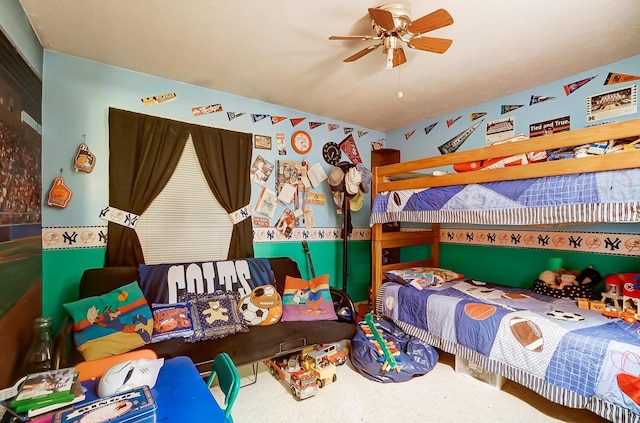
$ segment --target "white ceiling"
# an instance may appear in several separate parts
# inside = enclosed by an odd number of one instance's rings
[[[385,58],[381,48],[352,63],[342,63],[344,59],[376,41],[328,41],[330,35],[373,35],[367,8],[383,5],[377,0],[331,0],[311,1],[289,0],[19,0],[45,49],[279,105],[370,129],[386,132],[459,110],[640,54],[640,2],[636,0],[490,0],[478,1],[462,0],[412,1],[410,15],[414,20],[442,7],[452,15],[454,24],[425,35],[453,39],[452,47],[444,55],[404,48],[408,62],[392,70],[385,70]],[[405,93],[403,99],[396,96],[399,88]]]

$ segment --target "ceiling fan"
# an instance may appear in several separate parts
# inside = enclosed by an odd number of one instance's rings
[[[423,34],[449,25],[453,24],[453,18],[445,9],[439,9],[413,21],[409,17],[410,10],[408,4],[390,4],[367,9],[372,20],[372,26],[375,32],[375,36],[366,35],[358,36],[331,36],[328,40],[379,40],[378,44],[371,45],[346,58],[342,62],[352,62],[383,46],[383,51],[386,55],[386,68],[391,69],[403,64],[407,61],[402,45],[403,42],[410,48],[436,53],[445,53],[452,43],[453,40],[423,36]]]

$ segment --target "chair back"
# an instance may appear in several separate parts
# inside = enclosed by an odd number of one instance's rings
[[[215,357],[212,367],[211,375],[209,377],[206,384],[210,387],[216,376],[221,390],[225,395],[224,407],[225,407],[224,413],[231,422],[232,420],[230,413],[240,388],[240,377],[236,367],[232,360],[227,353],[221,353]]]
[[[98,359],[94,360],[84,361],[75,365],[75,368],[78,373],[78,379],[80,382],[100,377],[108,370],[115,365],[121,363],[131,360],[144,359],[158,359],[157,354],[153,351],[149,349],[142,349],[121,354]]]

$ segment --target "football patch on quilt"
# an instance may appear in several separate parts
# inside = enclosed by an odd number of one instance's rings
[[[181,301],[187,301],[189,305],[192,319],[194,332],[192,336],[185,339],[189,342],[196,342],[201,340],[222,338],[236,333],[247,332],[248,328],[243,318],[239,313],[237,307],[240,296],[237,292],[229,291],[216,291],[218,292],[207,294],[186,294],[181,297]]]
[[[132,282],[103,295],[85,298],[71,303],[66,303],[62,305],[74,321],[74,341],[78,349],[86,360],[92,360],[126,352],[149,343],[151,339],[153,330],[153,317],[147,302],[137,282]]]
[[[255,287],[270,284],[275,285],[275,277],[268,259],[264,258],[248,258],[243,259],[187,263],[146,265],[141,263],[138,267],[139,282],[144,295],[149,302],[163,304],[178,302],[181,294],[200,294],[213,293],[219,291],[236,291],[242,296],[250,294]]]

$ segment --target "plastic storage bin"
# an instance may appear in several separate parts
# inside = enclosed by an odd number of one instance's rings
[[[477,364],[457,355],[455,357],[455,372],[466,375],[483,382],[500,390],[506,381],[502,375],[485,370]]]

